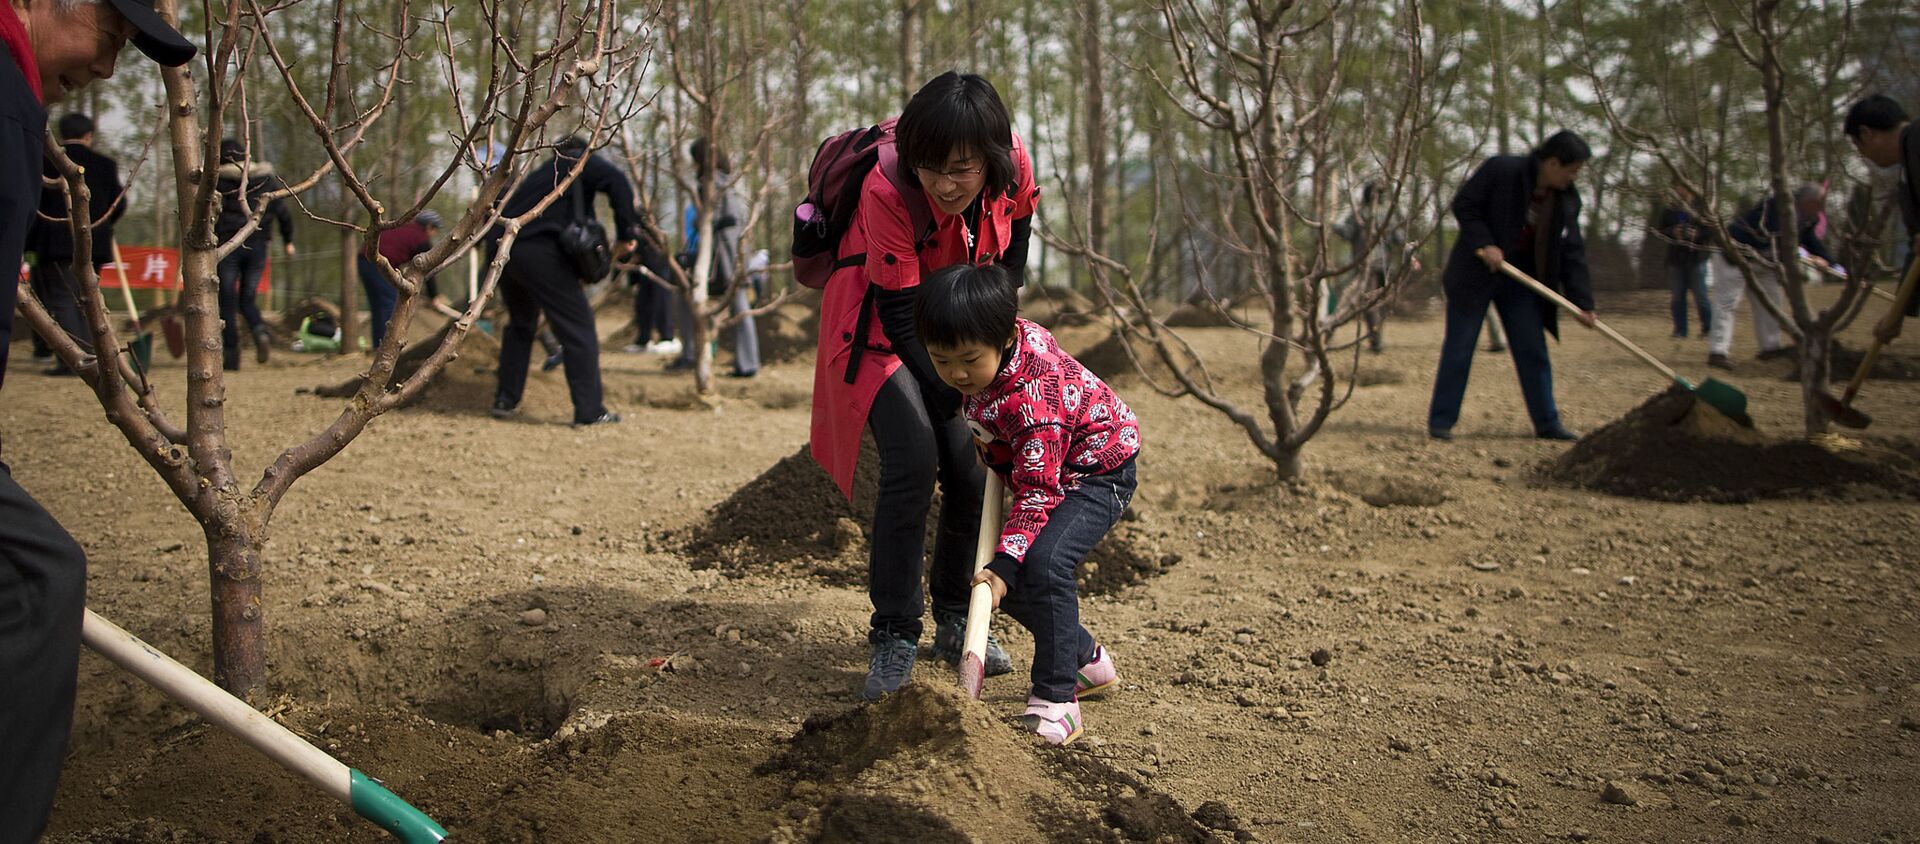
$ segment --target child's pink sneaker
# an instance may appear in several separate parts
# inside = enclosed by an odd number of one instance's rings
[[[1080,737],[1083,730],[1078,702],[1055,703],[1031,695],[1022,719],[1025,726],[1053,745],[1065,745]]]
[[[1109,652],[1102,646],[1096,645],[1094,659],[1076,671],[1075,694],[1076,698],[1101,695],[1110,690],[1117,682],[1117,671]]]

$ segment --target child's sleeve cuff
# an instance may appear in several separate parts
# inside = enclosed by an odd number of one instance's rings
[[[1020,570],[1020,563],[1010,556],[1003,553],[996,553],[992,560],[984,567],[1006,583],[1009,591],[1013,590],[1017,582]]]

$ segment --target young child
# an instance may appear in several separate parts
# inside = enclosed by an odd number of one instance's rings
[[[913,311],[919,333],[940,379],[964,395],[962,409],[988,467],[1003,476],[1011,501],[993,560],[972,581],[990,585],[996,605],[1032,633],[1036,645],[1024,723],[1050,743],[1063,745],[1081,736],[1084,726],[1077,699],[1109,690],[1118,679],[1111,656],[1080,623],[1074,569],[1122,515],[1136,488],[1135,458],[1141,445],[1135,415],[1110,387],[1059,348],[1049,331],[1017,316],[1017,293],[1008,274],[1000,266],[960,264],[941,270],[925,280]]]

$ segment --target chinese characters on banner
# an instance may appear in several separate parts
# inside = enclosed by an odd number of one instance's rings
[[[124,245],[120,249],[120,258],[124,263],[109,263],[100,268],[99,281],[101,288],[117,288],[127,283],[134,289],[178,290],[180,285],[178,251],[172,248]],[[264,293],[270,289],[272,266],[269,260],[260,278],[257,292]],[[26,279],[25,268],[23,264],[21,278]]]

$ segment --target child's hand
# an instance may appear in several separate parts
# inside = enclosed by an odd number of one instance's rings
[[[989,586],[992,597],[992,605],[994,609],[998,609],[1002,600],[1008,592],[1008,586],[1004,581],[990,570],[982,569],[972,580],[971,585],[976,585],[984,583]]]

